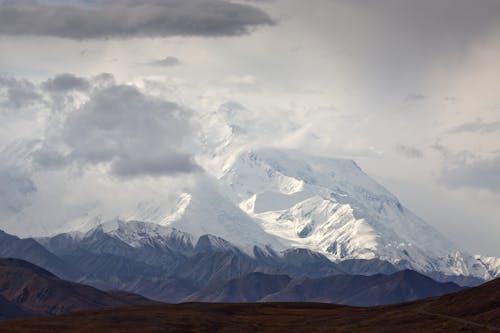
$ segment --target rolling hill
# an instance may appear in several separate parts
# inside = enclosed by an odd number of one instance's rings
[[[124,333],[139,332],[143,333],[162,332],[289,332],[364,332],[368,333],[407,332],[500,332],[500,316],[498,316],[500,295],[500,278],[483,285],[465,290],[457,293],[414,302],[388,306],[366,307],[354,307],[315,303],[189,303],[174,305],[153,305],[88,311],[47,318],[26,319],[0,322],[0,331],[15,333],[36,332],[44,333],[75,332],[119,332]]]
[[[28,262],[17,259],[0,259],[0,312],[7,318],[19,317],[26,314],[35,315],[55,315],[79,310],[147,304],[154,302],[139,296],[121,292],[105,292],[92,287],[73,282],[63,280],[43,269]]]

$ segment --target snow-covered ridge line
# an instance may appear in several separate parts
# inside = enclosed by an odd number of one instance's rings
[[[342,261],[348,259],[378,259],[421,272],[439,272],[446,275],[461,275],[489,279],[499,275],[497,258],[480,260],[463,251],[431,226],[404,207],[394,195],[363,172],[356,163],[350,160],[312,156],[292,150],[256,149],[242,151],[227,159],[226,167],[218,179],[202,178],[192,187],[179,194],[173,209],[163,207],[161,200],[143,205],[137,213],[131,212],[125,220],[138,220],[156,223],[157,227],[145,226],[130,230],[120,221],[103,226],[104,230],[133,246],[138,246],[146,240],[159,240],[172,234],[172,230],[176,230],[194,245],[201,236],[214,235],[232,244],[251,256],[255,246],[263,249],[269,248],[278,253],[288,249],[301,248],[322,254],[332,261]]]
[[[396,197],[369,177],[351,160],[317,157],[294,151],[265,149],[248,151],[239,155],[221,178],[228,193],[245,212],[256,219],[267,232],[287,241],[289,247],[307,248],[323,254],[332,260],[377,258],[424,272],[438,271],[446,274],[472,276],[488,279],[494,275],[470,255],[460,249],[435,229],[403,206]],[[292,192],[283,190],[290,183],[301,184],[300,189]]]
[[[197,238],[184,232],[168,227],[163,226],[153,223],[134,221],[125,222],[125,221],[114,220],[102,224],[90,230],[85,233],[81,233],[78,242],[93,237],[95,233],[104,233],[129,245],[135,248],[148,247],[171,247],[174,243],[176,248],[190,251],[202,251],[209,248],[213,250],[228,251],[237,251],[246,252],[250,257],[255,257],[255,250],[261,255],[284,258],[290,251],[302,249],[310,252],[315,258],[322,253],[301,247],[291,248],[278,252],[274,251],[272,248],[255,246],[251,252],[247,252],[236,245],[220,237],[213,235],[203,235]],[[498,268],[500,261],[498,258],[482,258],[478,256],[475,258],[467,256],[462,253],[454,253],[440,260],[451,262],[450,269],[446,274],[434,267],[430,267],[426,270],[424,269],[419,271],[432,275],[435,273],[441,273],[450,276],[469,276],[487,280],[498,276]],[[408,262],[392,261],[386,260],[401,269],[407,268],[416,269]],[[482,275],[476,273],[481,272],[478,267],[487,271],[490,275]],[[348,258],[333,261],[339,263]],[[477,266],[475,271],[469,268]]]

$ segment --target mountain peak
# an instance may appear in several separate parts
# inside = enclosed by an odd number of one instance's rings
[[[228,251],[239,252],[239,250],[232,244],[222,238],[212,235],[202,235],[198,240],[195,247],[195,252],[223,251]]]
[[[353,160],[312,156],[295,150],[255,149],[239,153],[220,179],[235,204],[258,221],[265,231],[281,239],[290,248],[305,248],[318,252],[335,261],[350,259],[378,259],[424,272],[441,271],[451,275],[470,274],[484,278],[491,275],[483,268],[472,269],[475,260],[470,255],[459,251],[455,245],[431,226],[404,207],[396,197],[362,171]],[[450,254],[459,252],[460,259],[448,260]]]
[[[377,259],[399,268],[408,268],[429,274],[477,277],[481,279],[488,279],[500,274],[499,266],[495,260],[489,259],[480,260],[462,251],[444,236],[401,204],[396,197],[362,171],[353,160],[314,156],[294,150],[281,150],[269,148],[246,150],[234,150],[228,149],[234,153],[221,157],[228,152],[213,151],[214,160],[225,160],[225,167],[216,180],[207,173],[198,175],[195,181],[178,193],[178,199],[173,207],[165,208],[161,199],[143,204],[133,216],[132,222],[124,222],[124,218],[115,219],[103,224],[98,218],[93,219],[94,226],[91,230],[100,230],[133,247],[160,244],[167,238],[170,247],[172,238],[179,239],[178,244],[207,249],[236,248],[251,256],[269,256],[265,253],[255,252],[255,247],[274,253],[291,254],[282,251],[293,249],[307,249],[309,253],[300,253],[301,261],[309,255],[311,260],[318,260],[318,253],[326,259],[335,262],[354,259],[370,260]]]

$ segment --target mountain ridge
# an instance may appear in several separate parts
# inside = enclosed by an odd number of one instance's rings
[[[0,297],[22,311],[21,315],[53,315],[80,310],[131,305],[148,304],[154,303],[142,297],[121,292],[115,294],[102,291],[86,285],[60,279],[55,275],[36,265],[20,259],[0,259]],[[9,316],[18,316],[15,312]]]
[[[391,333],[402,332],[430,332],[434,333],[457,332],[495,332],[500,330],[500,319],[498,306],[500,279],[496,279],[478,287],[470,288],[452,294],[396,305],[369,307],[354,307],[316,303],[190,303],[170,305],[166,304],[82,312],[49,318],[0,322],[0,330],[16,333],[32,332],[34,323],[41,332],[59,333],[71,331],[82,332],[82,326],[91,321],[95,329],[112,333],[127,331],[156,332],[161,331],[212,332],[224,327],[227,331],[242,332],[267,332],[286,331],[329,332],[333,330],[341,332]]]
[[[259,272],[251,273],[218,285],[211,285],[185,299],[187,301],[236,302],[234,303],[253,302],[319,302],[357,306],[372,306],[405,302],[454,292],[464,289],[453,283],[439,283],[426,276],[410,270],[404,270],[389,275],[381,274],[369,276],[351,275],[336,275],[317,278],[300,277],[292,278],[286,275],[271,275]]]
[[[78,238],[103,225],[102,232],[115,236],[119,240],[132,247],[141,246],[141,242],[148,241],[161,246],[158,242],[169,237],[161,227],[152,227],[149,223],[169,228],[173,238],[178,237],[179,247],[188,243],[195,244],[203,235],[212,235],[225,240],[252,257],[255,247],[280,253],[288,249],[303,248],[322,254],[335,263],[350,260],[382,260],[400,268],[413,269],[441,280],[454,275],[456,280],[488,280],[500,275],[500,258],[473,256],[462,250],[435,229],[402,205],[400,201],[385,188],[372,179],[352,160],[312,156],[298,151],[268,148],[254,149],[232,148],[213,157],[224,165],[217,179],[206,173],[198,174],[194,182],[179,192],[174,206],[168,205],[161,199],[141,204],[122,215],[128,217],[105,220],[89,215],[89,222],[79,229],[71,228],[66,237]],[[144,227],[128,230],[126,221],[142,222]]]

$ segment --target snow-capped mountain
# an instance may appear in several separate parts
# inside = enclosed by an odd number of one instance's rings
[[[334,261],[349,259],[367,259],[378,258],[395,264],[399,263],[422,272],[441,272],[448,275],[474,276],[487,279],[495,276],[499,271],[488,269],[490,261],[480,262],[460,249],[436,230],[402,205],[397,198],[368,176],[352,160],[316,157],[293,151],[268,149],[244,152],[227,168],[221,180],[238,205],[262,225],[265,231],[286,241],[289,247],[306,248],[323,254]]]
[[[172,244],[182,245],[182,247],[191,247],[193,243],[193,237],[189,234],[178,230],[174,228],[169,228],[156,224],[133,221],[126,222],[118,220],[115,220],[104,223],[97,227],[97,229],[135,248],[146,246],[172,246]],[[77,238],[81,239],[87,236],[91,233],[95,232],[95,229],[89,231],[85,234],[79,234]]]
[[[367,175],[351,160],[316,157],[295,151],[264,149],[243,152],[227,167],[217,183],[202,176],[190,191],[181,193],[173,209],[163,209],[160,203],[140,206],[134,215],[127,215],[128,220],[153,222],[158,226],[136,222],[130,224],[118,220],[105,223],[100,226],[102,231],[134,247],[154,242],[158,244],[171,242],[172,236],[194,245],[202,235],[214,235],[253,256],[254,246],[279,253],[292,248],[303,248],[321,254],[335,262],[351,259],[379,259],[400,267],[410,268],[424,273],[451,276],[466,276],[488,279],[498,276],[500,272],[497,258],[474,257],[464,252],[445,237],[402,205],[397,198]],[[81,230],[81,234],[96,227],[94,222]]]
[[[252,252],[254,246],[264,247],[271,246],[277,250],[283,250],[287,246],[276,236],[268,233],[264,229],[255,219],[244,212],[237,206],[220,190],[220,186],[209,181],[204,181],[200,180],[200,184],[197,184],[191,193],[182,193],[179,198],[177,209],[173,214],[158,222],[163,225],[181,230],[192,235],[197,239],[202,235],[211,234],[222,238],[240,247],[247,252]]]
[[[238,247],[249,255],[253,255],[254,246],[280,253],[287,249],[302,248],[321,254],[335,262],[351,259],[379,259],[400,267],[410,268],[424,273],[448,276],[464,276],[490,279],[500,275],[500,258],[472,257],[402,205],[396,197],[362,171],[353,160],[314,156],[293,150],[264,148],[248,149],[255,135],[281,131],[281,127],[244,126],[251,119],[241,106],[223,105],[220,110],[205,115],[200,131],[200,147],[196,154],[198,163],[207,171],[197,176],[193,184],[177,194],[176,202],[165,204],[165,199],[141,203],[119,216],[120,220],[152,222],[183,233],[194,243],[203,235],[214,235]],[[120,225],[107,231],[132,246],[144,240],[143,234],[157,234],[159,230],[136,230]],[[99,218],[94,218],[80,229],[84,233],[102,222]]]
[[[499,277],[500,275],[500,258],[496,257],[489,257],[477,255],[473,256],[481,265],[485,267],[486,270],[488,270],[489,274],[492,278],[495,277]]]
[[[144,241],[144,235],[151,236],[166,237],[173,230],[180,231],[189,236],[194,244],[202,235],[214,235],[236,245],[248,253],[252,253],[254,246],[265,248],[270,246],[278,252],[287,248],[286,243],[276,236],[266,232],[256,219],[244,212],[225,195],[222,186],[206,175],[200,175],[195,183],[183,192],[179,193],[174,205],[165,205],[162,200],[141,203],[129,211],[112,220],[102,220],[98,218],[93,218],[86,222],[58,232],[72,231],[77,235],[84,234],[100,226],[104,232],[116,237],[133,247],[135,243],[140,243]],[[147,226],[137,227],[136,221],[151,222],[168,229],[143,229]],[[135,221],[130,225],[125,221]]]

